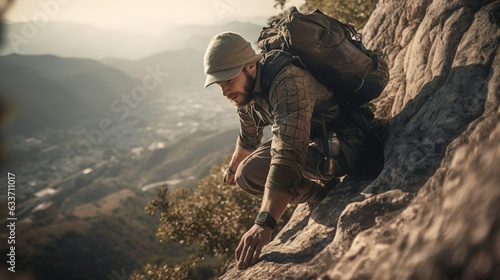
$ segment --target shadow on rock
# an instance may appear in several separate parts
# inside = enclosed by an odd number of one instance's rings
[[[487,84],[488,70],[482,65],[471,65],[460,67],[455,67],[451,69],[446,79],[441,76],[437,76],[430,82],[423,86],[417,96],[408,102],[403,110],[391,120],[389,127],[389,135],[385,145],[385,163],[384,168],[378,177],[363,190],[363,194],[368,196],[378,194],[390,190],[398,189],[408,192],[417,192],[434,173],[439,166],[451,141],[464,132],[469,124],[483,113],[487,94]],[[486,82],[471,84],[467,77],[474,76]]]

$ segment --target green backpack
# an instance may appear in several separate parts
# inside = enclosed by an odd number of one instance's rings
[[[271,84],[278,72],[287,64],[292,62],[297,65],[307,69],[319,80],[329,88],[340,101],[357,106],[365,104],[379,96],[387,84],[389,77],[388,66],[379,53],[366,49],[361,41],[361,34],[357,33],[353,26],[341,22],[324,14],[318,10],[308,14],[302,14],[294,7],[290,13],[282,19],[275,19],[269,27],[265,27],[258,38],[258,46],[262,49],[268,71],[263,76],[263,90],[269,90]]]

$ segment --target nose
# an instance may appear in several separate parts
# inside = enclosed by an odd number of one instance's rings
[[[223,96],[225,97],[231,92],[229,87],[225,86],[226,85],[221,85],[222,91]]]

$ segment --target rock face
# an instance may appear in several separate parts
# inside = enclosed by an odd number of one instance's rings
[[[286,226],[264,249],[260,262],[247,270],[239,271],[233,264],[221,279],[500,279],[500,112],[499,108],[500,60],[498,53],[500,42],[500,1],[487,0],[380,0],[363,33],[368,47],[381,49],[387,56],[391,69],[391,80],[378,102],[378,116],[390,118],[386,141],[384,170],[374,179],[363,178],[362,173],[349,175],[311,214],[304,205],[299,206]]]

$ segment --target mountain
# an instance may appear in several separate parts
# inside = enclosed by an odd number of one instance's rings
[[[213,26],[195,25],[186,25],[175,28],[159,36],[154,36],[140,33],[100,29],[90,25],[62,22],[48,22],[42,27],[38,27],[34,22],[21,22],[17,23],[5,23],[5,43],[0,51],[1,55],[14,53],[36,55],[52,54],[64,57],[79,57],[95,59],[114,58],[137,60],[168,50],[174,50],[188,48],[193,48],[203,52],[211,38],[216,34],[225,31],[234,31],[240,33],[251,41],[255,41],[262,27],[253,23],[231,22]]]
[[[262,28],[263,27],[255,24],[234,21],[223,24],[210,26],[196,25],[184,25],[170,31],[163,36],[162,37],[164,41],[175,42],[177,48],[194,48],[204,53],[207,46],[213,36],[219,33],[227,31],[231,31],[239,33],[256,47],[256,42]]]
[[[0,60],[0,80],[2,96],[10,99],[15,104],[17,116],[9,123],[8,130],[14,133],[28,133],[46,127],[64,127],[84,116],[81,106],[77,106],[70,107],[69,104],[81,104],[82,100],[70,92],[71,91],[60,84],[41,75],[27,68],[13,64],[8,63]]]
[[[137,81],[118,70],[98,62],[86,59],[64,58],[46,55],[42,56],[31,56],[10,55],[0,57],[0,87],[3,96],[13,101],[20,109],[19,116],[11,121],[9,131],[15,133],[28,133],[47,127],[59,128],[83,122],[88,119],[102,117],[110,114],[112,102],[123,94],[128,93],[141,82]]]
[[[122,59],[106,59],[102,61],[105,64],[118,69],[135,78],[140,79],[144,76],[148,68],[159,69],[163,72],[169,73],[162,85],[165,89],[170,88],[188,86],[193,86],[202,89],[205,76],[203,69],[203,54],[205,53],[189,48],[171,51],[167,51],[152,55],[140,60],[135,61]]]
[[[385,163],[380,174],[367,177],[368,166],[346,176],[311,213],[305,205],[298,206],[289,222],[262,251],[261,257],[255,265],[240,271],[234,261],[221,279],[500,279],[500,176],[498,165],[500,161],[500,75],[500,58],[498,50],[500,46],[500,2],[492,0],[464,1],[450,0],[385,0],[379,1],[364,29],[364,39],[369,49],[379,49],[387,56],[390,67],[391,80],[377,103],[379,118],[389,119],[379,130],[385,133]]]
[[[23,55],[11,54],[13,55],[0,56],[0,62],[27,68],[47,78],[54,80],[58,80],[72,75],[95,71],[106,66],[92,59],[81,59],[65,58],[52,55]]]
[[[198,131],[191,134],[178,141],[177,143],[167,148],[156,150],[144,163],[140,164],[141,174],[149,171],[161,176],[165,174],[171,174],[171,178],[180,177],[194,176],[198,179],[207,174],[211,166],[215,164],[220,164],[224,156],[228,155],[234,149],[235,139],[239,131],[238,129],[225,129],[218,131]]]
[[[197,181],[201,179],[209,173],[210,168],[214,165],[220,165],[224,158],[234,150],[235,140],[238,134],[238,130],[233,128],[224,128],[215,130],[200,130],[188,133],[170,145],[151,151],[144,152],[140,157],[133,161],[121,161],[116,168],[120,170],[127,170],[127,172],[121,173],[120,177],[131,185],[139,188],[152,183],[178,179],[179,183],[174,187],[191,187],[195,185]]]
[[[14,53],[32,55],[40,55],[51,54],[64,57],[80,57],[96,59],[101,59],[109,56],[120,57],[131,57],[136,58],[141,57],[144,46],[154,44],[155,40],[154,36],[139,33],[110,30],[101,29],[90,25],[65,22],[48,22],[43,27],[39,27],[32,22],[5,23],[5,42],[0,52],[3,55]]]

